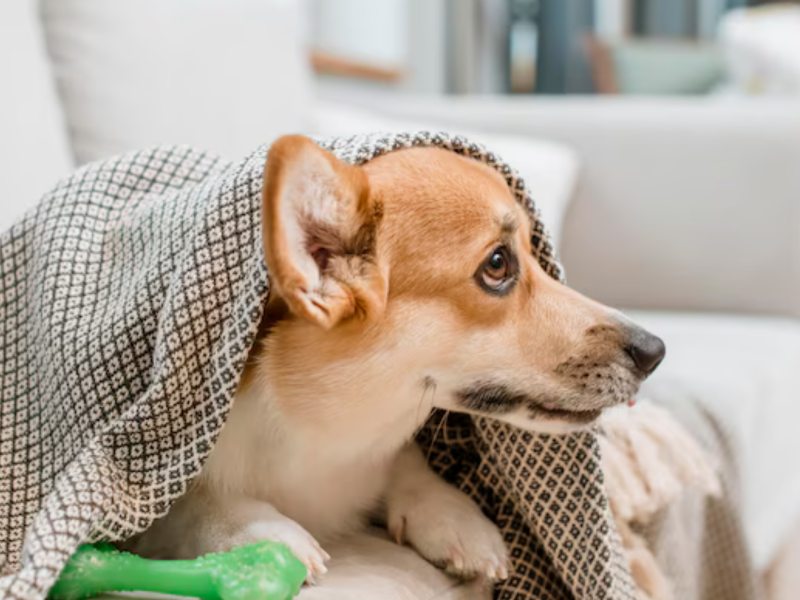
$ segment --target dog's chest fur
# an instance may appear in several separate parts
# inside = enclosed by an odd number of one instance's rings
[[[276,407],[267,390],[257,385],[250,385],[238,393],[224,429],[203,471],[203,483],[227,496],[234,497],[244,495],[269,502],[283,514],[299,523],[322,543],[361,527],[369,510],[375,507],[385,488],[394,452],[353,452],[346,431],[333,430],[310,435],[291,426]]]

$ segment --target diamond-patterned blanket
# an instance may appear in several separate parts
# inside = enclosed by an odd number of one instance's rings
[[[87,165],[60,183],[0,241],[0,596],[42,599],[75,548],[84,541],[124,539],[142,530],[167,510],[201,468],[225,420],[270,288],[259,239],[262,174],[267,145],[238,163],[228,163],[188,148],[172,147],[142,151]],[[517,570],[496,592],[498,598],[633,598],[635,593],[603,489],[596,436],[589,432],[563,437],[534,435],[491,420],[452,417],[435,438],[436,418],[422,435],[434,441],[433,465],[475,498],[503,530]],[[515,196],[528,209],[534,225],[533,246],[541,265],[554,277],[562,276],[552,246],[522,180],[498,156],[460,137],[424,132],[328,139],[318,142],[344,160],[359,164],[385,153],[412,146],[439,146],[482,161],[502,172]]]

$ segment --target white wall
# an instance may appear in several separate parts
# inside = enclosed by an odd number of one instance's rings
[[[403,65],[407,58],[408,2],[404,0],[313,0],[311,5],[312,17],[311,31],[313,44],[316,48],[341,56],[380,65],[395,67]]]
[[[446,41],[445,0],[309,0],[309,45],[332,54],[378,66],[401,69],[405,76],[399,88],[419,92],[443,92],[445,88]]]

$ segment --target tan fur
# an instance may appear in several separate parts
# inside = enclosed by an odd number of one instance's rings
[[[595,411],[627,400],[643,378],[633,372],[625,351],[627,323],[620,315],[549,278],[531,255],[531,223],[499,174],[483,164],[440,149],[410,149],[390,153],[361,167],[347,166],[302,137],[280,139],[271,149],[266,167],[263,222],[266,256],[274,291],[265,319],[265,335],[254,351],[225,428],[191,493],[137,542],[140,552],[163,555],[191,555],[263,538],[284,540],[308,566],[311,578],[324,573],[325,554],[317,544],[355,530],[369,511],[388,519],[391,529],[428,559],[461,574],[499,578],[509,572],[504,546],[497,530],[468,499],[434,476],[409,443],[433,407],[470,412],[459,399],[462,388],[487,382],[504,386],[531,402],[497,417],[530,429],[561,432],[578,427],[568,418],[572,411]],[[501,243],[508,247],[519,262],[518,282],[505,297],[487,293],[475,279],[487,256]]]

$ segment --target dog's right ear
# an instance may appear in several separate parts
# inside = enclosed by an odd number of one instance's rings
[[[264,252],[273,287],[296,315],[327,328],[353,316],[370,317],[380,312],[385,304],[385,285],[376,260],[376,231],[381,218],[381,205],[370,201],[368,179],[361,168],[343,162],[307,138],[300,136],[286,136],[277,140],[270,149],[265,167],[262,218]]]

